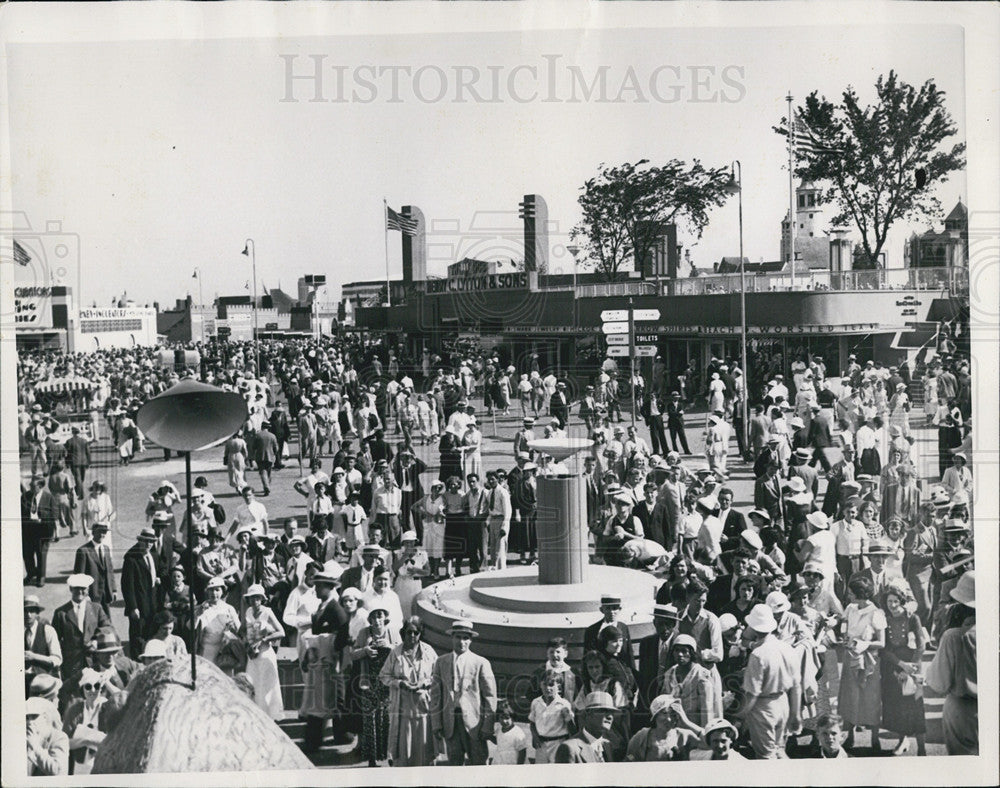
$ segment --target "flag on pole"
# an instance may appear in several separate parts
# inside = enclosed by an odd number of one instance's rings
[[[14,258],[17,264],[21,266],[27,266],[32,259],[30,254],[20,245],[16,239],[13,242],[13,246]]]
[[[845,151],[820,141],[812,131],[799,111],[793,123],[792,130],[792,145],[795,153],[802,156],[831,155],[839,155]]]
[[[403,215],[386,206],[386,226],[388,230],[401,231],[404,235],[413,236],[417,233],[417,220]]]

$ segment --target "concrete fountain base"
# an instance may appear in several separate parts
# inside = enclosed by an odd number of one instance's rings
[[[663,580],[637,570],[593,564],[586,567],[586,582],[543,585],[538,583],[538,567],[517,567],[465,576],[440,582],[428,587],[416,598],[414,611],[425,623],[424,640],[440,653],[451,650],[451,639],[446,632],[456,618],[472,619],[479,634],[473,644],[473,650],[491,661],[501,695],[520,697],[527,688],[532,672],[545,663],[548,639],[563,636],[569,644],[569,662],[576,668],[582,656],[585,629],[600,619],[599,604],[601,594],[614,594],[622,599],[621,621],[628,625],[633,642],[653,633],[652,612],[656,592]]]

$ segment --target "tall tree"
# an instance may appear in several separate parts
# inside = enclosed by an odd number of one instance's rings
[[[582,211],[581,221],[571,232],[572,239],[584,245],[595,268],[611,281],[630,264],[638,269],[666,225],[683,224],[700,236],[708,221],[708,210],[724,203],[729,195],[726,188],[730,175],[727,168],[708,169],[695,159],[690,166],[675,158],[662,166],[649,166],[649,159],[613,167],[600,164],[598,174],[585,182],[578,201]]]
[[[805,135],[796,146],[801,156],[795,173],[805,180],[829,184],[823,198],[838,207],[839,213],[831,219],[834,225],[854,224],[860,234],[863,252],[869,266],[876,267],[891,226],[900,219],[914,220],[941,217],[942,209],[933,187],[948,180],[950,173],[965,168],[965,143],[945,144],[958,130],[945,105],[945,95],[930,79],[918,88],[901,81],[895,71],[879,76],[875,85],[877,101],[864,107],[852,85],[847,87],[838,105],[813,92],[807,96],[804,105],[797,108],[796,136]],[[783,119],[777,133],[787,134],[787,119]]]

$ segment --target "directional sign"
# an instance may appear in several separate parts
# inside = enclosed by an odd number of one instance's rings
[[[628,321],[628,310],[622,309],[620,310],[604,310],[601,314],[601,320],[605,322],[614,321]]]
[[[648,345],[635,346],[635,357],[655,357],[658,353],[658,349],[656,346]]]
[[[628,322],[605,322],[602,327],[603,333],[607,335],[610,334],[628,334],[629,330],[629,326]]]
[[[652,309],[636,309],[633,313],[633,319],[636,321],[655,321],[660,319],[660,311],[654,308]]]
[[[607,348],[607,357],[629,357],[629,346],[612,346]]]
[[[606,336],[606,341],[609,346],[620,345],[629,345],[629,338],[627,333],[625,334],[615,334]]]

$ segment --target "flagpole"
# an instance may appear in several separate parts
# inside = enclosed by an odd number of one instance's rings
[[[383,201],[384,205],[384,219],[385,257],[386,287],[387,288],[386,301],[387,306],[391,306],[391,294],[389,269],[388,246],[388,210],[387,201],[384,197]]]
[[[794,145],[795,123],[792,106],[793,96],[789,93],[786,97],[788,104],[788,126],[789,130],[788,139],[789,185],[789,247],[791,283],[791,289],[795,290],[796,278],[795,247],[795,201],[794,178]]]

